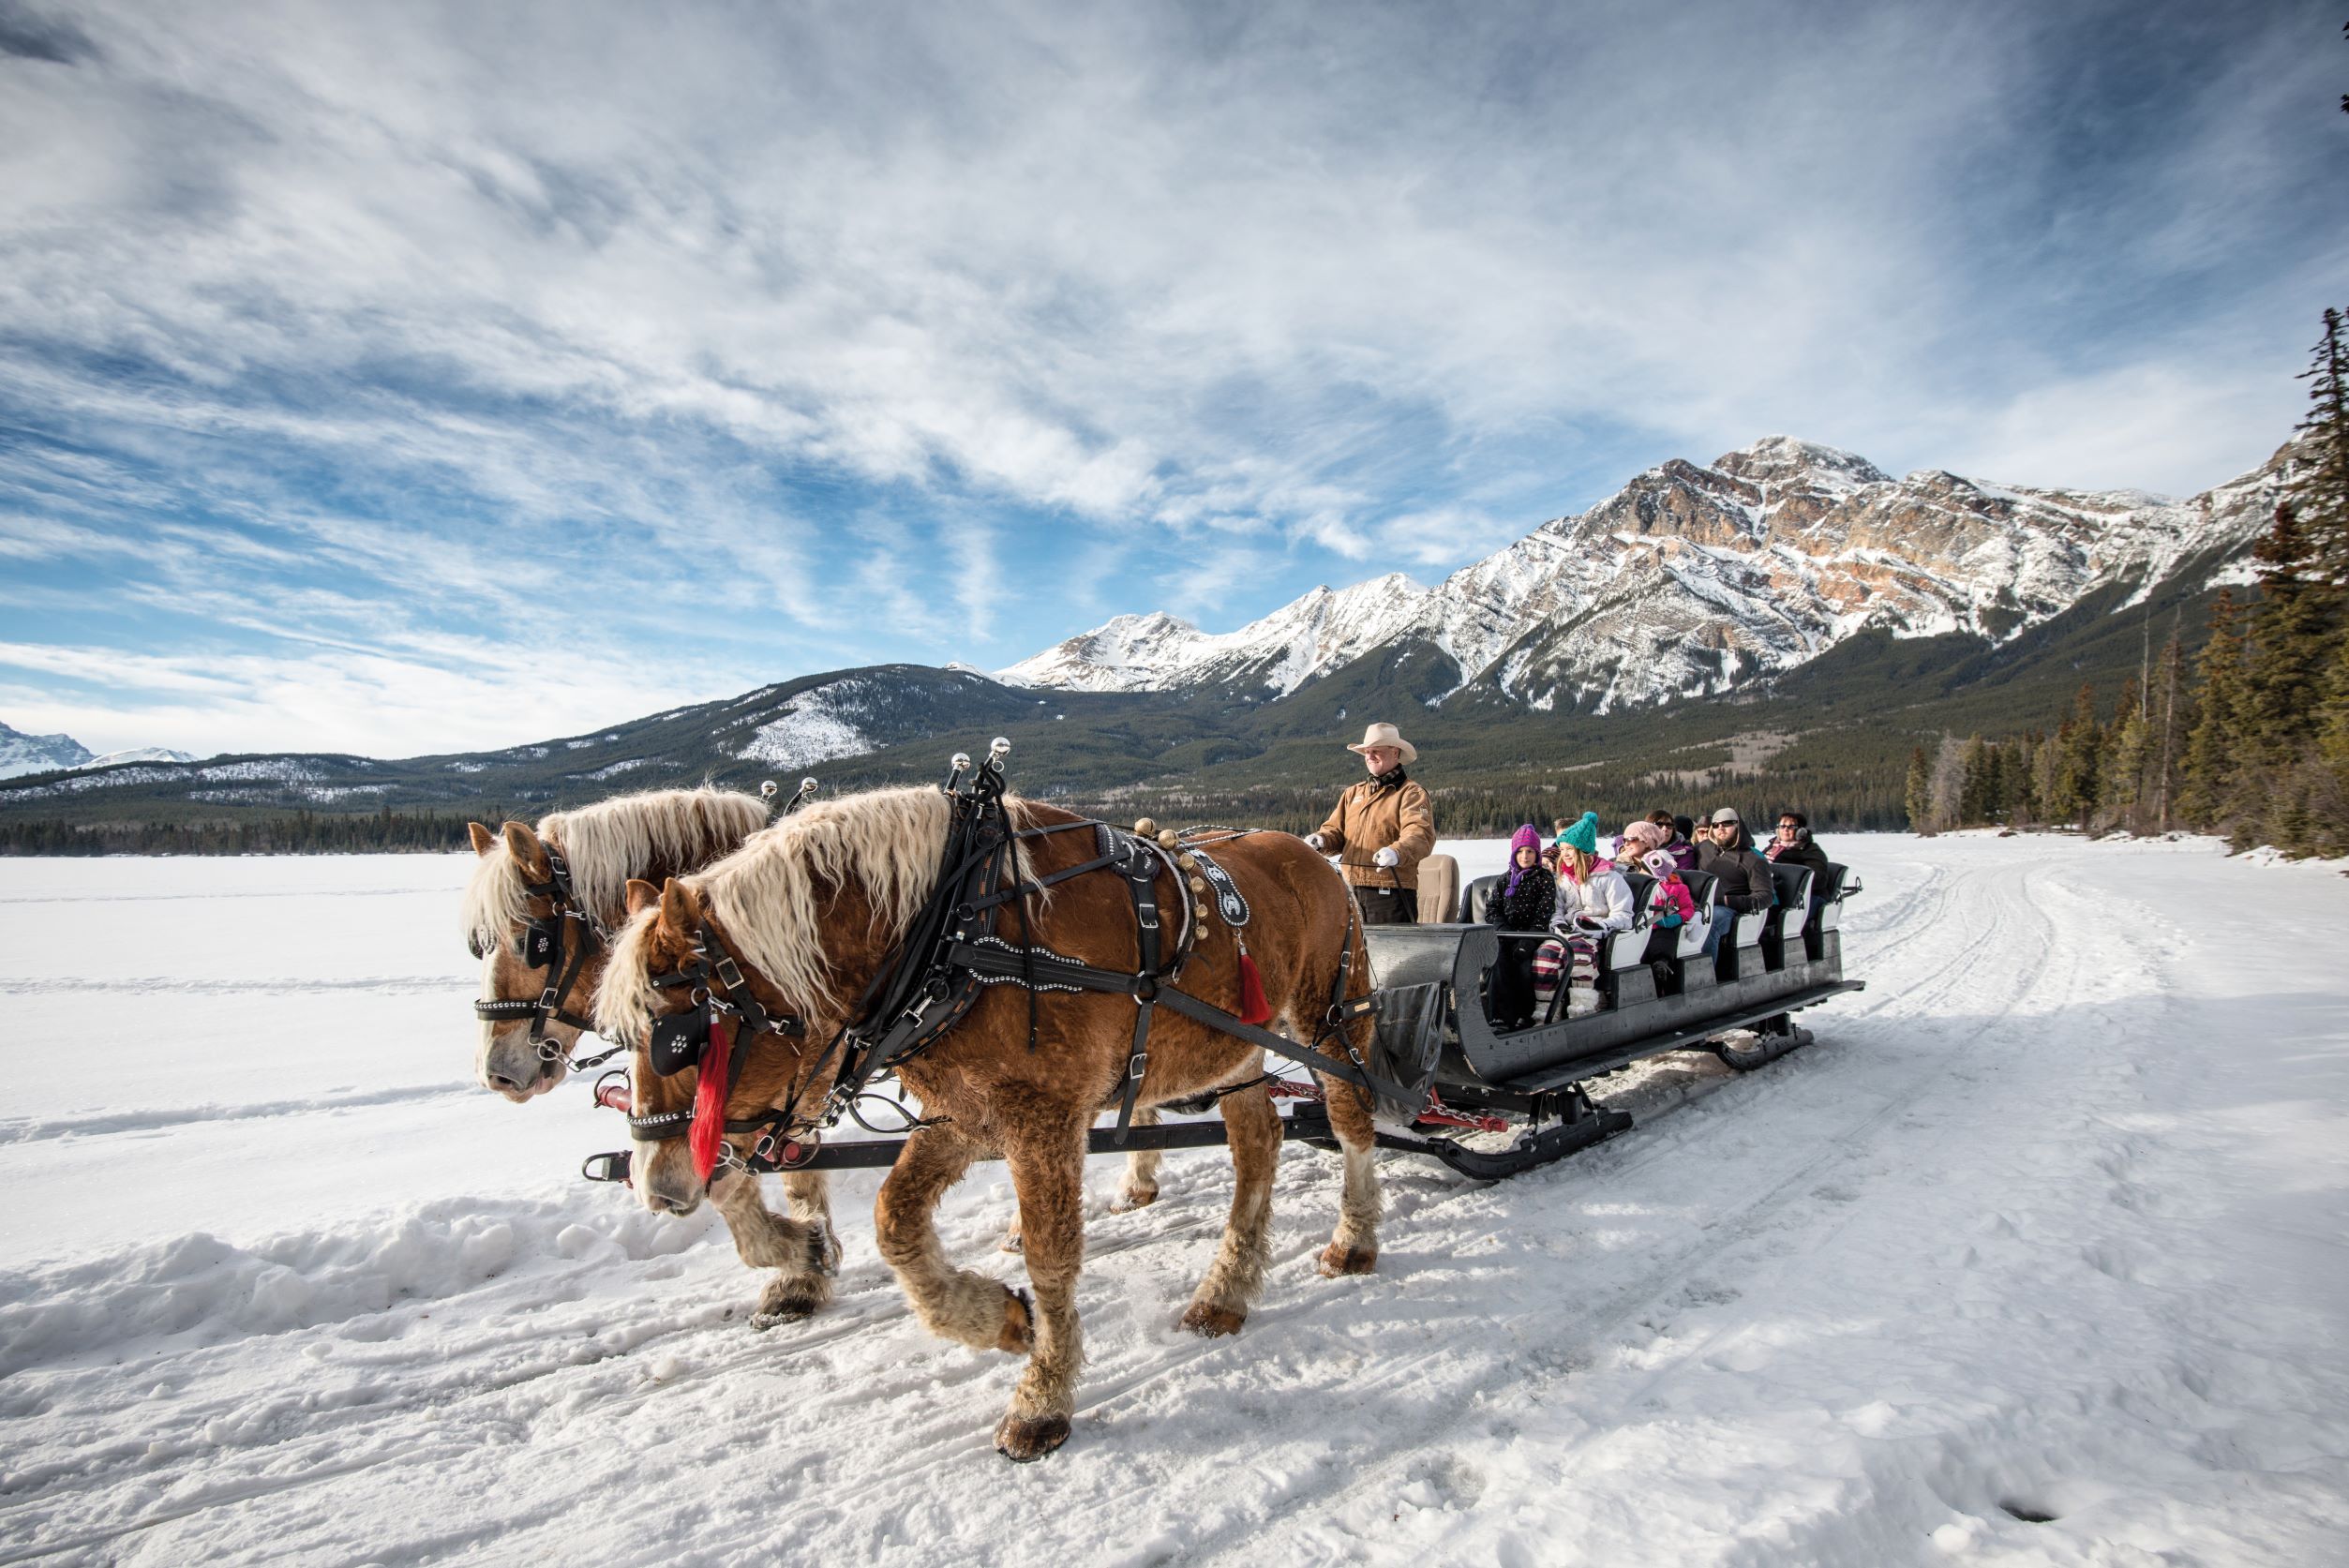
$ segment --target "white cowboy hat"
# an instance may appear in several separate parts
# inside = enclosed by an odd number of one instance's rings
[[[1401,762],[1406,765],[1415,762],[1416,749],[1401,737],[1396,725],[1383,723],[1368,725],[1361,743],[1350,745],[1345,749],[1357,754],[1362,754],[1379,746],[1399,751]]]

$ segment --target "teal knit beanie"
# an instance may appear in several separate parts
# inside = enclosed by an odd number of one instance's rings
[[[1573,846],[1588,854],[1595,854],[1597,846],[1597,814],[1593,811],[1586,811],[1577,822],[1558,835],[1558,843]]]

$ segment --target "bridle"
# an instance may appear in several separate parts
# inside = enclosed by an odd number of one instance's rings
[[[576,901],[566,860],[560,850],[551,844],[544,845],[549,870],[546,881],[524,883],[528,896],[548,900],[549,910],[546,916],[524,918],[519,957],[528,969],[547,971],[548,981],[535,999],[476,999],[472,1008],[483,1022],[530,1018],[530,1039],[542,1064],[562,1063],[574,1072],[598,1065],[617,1053],[617,1048],[590,1058],[573,1059],[561,1043],[546,1037],[549,1023],[564,1024],[585,1033],[594,1029],[593,1020],[566,1009],[561,1003],[600,945],[591,920]],[[468,944],[475,958],[487,956],[477,934]]]
[[[535,999],[477,999],[473,1005],[476,1017],[486,1022],[530,1017],[530,1039],[542,1064],[562,1063],[571,1072],[583,1071],[601,1065],[626,1048],[620,1044],[589,1057],[572,1057],[561,1044],[546,1038],[548,1023],[566,1024],[585,1034],[595,1030],[595,1022],[560,1005],[602,944],[594,923],[577,901],[565,857],[554,844],[543,844],[549,868],[546,881],[524,884],[526,894],[548,900],[549,915],[524,918],[521,958],[528,969],[547,969],[549,981]],[[787,816],[814,799],[818,781],[808,776],[776,814]],[[771,805],[777,786],[770,780],[761,786],[760,796]],[[476,960],[487,956],[477,936],[469,939],[469,947]]]

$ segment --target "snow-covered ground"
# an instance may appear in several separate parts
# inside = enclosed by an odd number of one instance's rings
[[[0,1273],[0,1561],[700,1562],[2307,1563],[2349,1561],[2349,881],[2321,870],[2226,861],[2209,846],[1962,837],[1833,841],[1868,881],[1848,919],[1848,968],[1871,988],[1810,1015],[1817,1045],[1743,1080],[1693,1057],[1612,1082],[1643,1125],[1578,1159],[1491,1187],[1389,1155],[1384,1252],[1374,1277],[1329,1282],[1310,1267],[1335,1214],[1335,1160],[1294,1145],[1283,1155],[1271,1282],[1240,1337],[1200,1342],[1174,1322],[1217,1239],[1230,1187],[1219,1151],[1173,1155],[1157,1206],[1110,1215],[1116,1169],[1098,1161],[1084,1306],[1090,1360],[1075,1438],[1046,1462],[1015,1469],[989,1446],[1015,1366],[924,1336],[872,1252],[869,1173],[837,1181],[849,1257],[835,1307],[810,1323],[756,1334],[743,1321],[756,1289],[710,1214],[666,1221],[572,1172],[621,1132],[578,1084],[520,1108],[471,1087],[472,965],[454,931],[463,859],[0,861],[0,974],[10,1074],[0,1136],[7,1270]],[[995,1244],[1010,1202],[999,1167],[983,1167],[949,1199],[941,1230],[959,1258],[1017,1277]],[[1461,845],[1472,875],[1501,851]]]

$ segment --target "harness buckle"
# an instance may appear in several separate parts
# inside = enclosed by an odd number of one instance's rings
[[[551,984],[543,991],[536,1006],[540,1011],[551,1013],[558,1009],[560,999],[556,988]]]
[[[713,967],[714,975],[729,993],[744,989],[743,978],[732,957],[730,954],[721,956]]]

